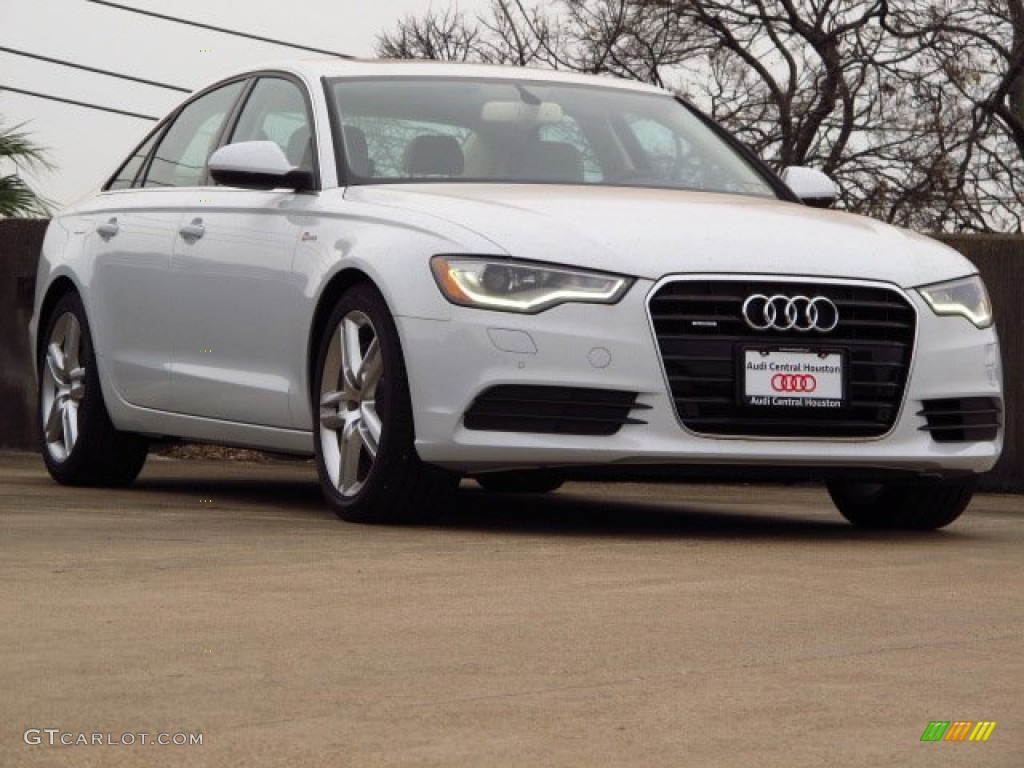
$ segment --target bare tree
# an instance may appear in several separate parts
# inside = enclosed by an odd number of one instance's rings
[[[480,60],[485,45],[478,28],[467,23],[464,14],[447,10],[441,12],[429,13],[421,18],[406,16],[401,20],[395,34],[382,36],[378,41],[377,52],[382,58],[403,59],[427,59],[453,61]]]
[[[490,12],[474,19],[430,12],[419,20],[405,19],[395,32],[379,38],[378,53],[413,58],[469,59],[617,75],[672,88],[720,120],[774,166],[814,165],[833,175],[842,184],[844,208],[926,230],[1021,230],[1024,135],[1024,0],[649,0],[559,0],[543,9],[520,0],[492,0]]]
[[[1024,208],[1022,177],[1024,150],[1024,0],[969,0],[965,2],[887,2],[882,25],[896,39],[923,41],[924,54],[918,59],[919,70],[931,73],[934,102],[957,106],[959,114],[957,124],[966,145],[959,182],[964,196],[957,203],[984,221],[988,227],[1021,231]]]
[[[925,39],[936,56],[949,64],[951,85],[961,88],[961,95],[980,112],[995,119],[1017,147],[1020,154],[1024,155],[1024,0],[970,0],[966,2],[927,3],[917,2],[893,4],[890,9],[888,0],[884,0],[883,26],[893,37]]]

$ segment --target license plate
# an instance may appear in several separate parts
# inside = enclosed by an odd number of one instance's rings
[[[814,352],[771,349],[745,349],[744,354],[744,387],[742,400],[745,405],[763,407],[831,408],[842,408],[844,401],[844,361],[842,352]]]

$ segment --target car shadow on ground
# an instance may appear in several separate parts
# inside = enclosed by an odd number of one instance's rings
[[[467,488],[460,490],[436,525],[447,529],[510,534],[531,534],[614,538],[767,539],[791,540],[917,542],[932,544],[962,540],[969,537],[952,529],[939,532],[875,531],[856,528],[847,522],[825,501],[803,516],[770,512],[729,511],[727,499],[716,503],[714,507],[687,498],[687,485],[680,485],[675,500],[644,501],[596,497],[569,489],[550,494],[530,495],[490,493]],[[778,503],[779,496],[765,501],[766,509]],[[749,500],[742,505],[751,508]]]
[[[129,491],[142,491],[204,500],[213,508],[233,507],[270,506],[281,512],[294,513],[296,517],[313,517],[331,519],[336,518],[326,504],[315,479],[306,479],[242,477],[148,477],[143,476],[130,487]]]
[[[765,511],[752,510],[749,497],[729,511],[729,499],[715,500],[713,508],[701,499],[688,498],[688,485],[680,485],[673,499],[643,500],[602,497],[571,486],[551,494],[505,494],[484,491],[465,482],[460,490],[445,501],[440,515],[434,522],[416,527],[434,532],[455,531],[502,535],[531,535],[597,538],[769,539],[807,541],[876,541],[926,544],[930,546],[973,538],[952,528],[937,532],[874,531],[859,529],[846,522],[824,497],[802,515],[770,511],[773,506],[787,502],[783,488],[765,493]],[[335,517],[324,501],[316,481],[299,478],[247,478],[229,477],[187,478],[142,478],[132,487],[138,491],[210,499],[210,507],[271,507],[279,514],[334,523]],[[338,521],[338,533],[344,533],[346,523]],[[707,494],[699,488],[690,496]]]

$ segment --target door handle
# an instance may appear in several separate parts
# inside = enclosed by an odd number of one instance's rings
[[[107,222],[97,225],[96,230],[103,239],[109,239],[117,235],[119,231],[119,226],[116,217],[110,219]]]
[[[183,226],[179,229],[179,233],[185,240],[196,240],[202,237],[205,233],[205,227],[201,218],[195,218],[188,224]]]

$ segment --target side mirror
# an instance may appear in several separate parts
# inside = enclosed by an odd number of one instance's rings
[[[808,206],[819,208],[827,208],[834,204],[839,192],[838,187],[832,179],[822,172],[812,168],[797,166],[791,166],[783,170],[781,178],[793,193]]]
[[[311,189],[314,181],[312,171],[292,166],[278,145],[271,141],[248,141],[222,146],[211,155],[208,165],[212,177],[216,182],[224,185],[252,189],[268,189],[285,188],[301,191]]]

